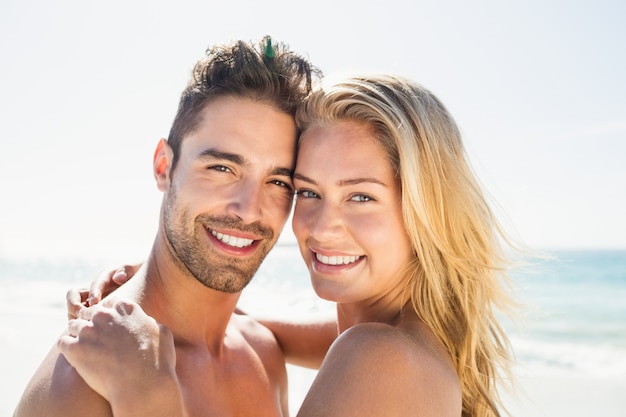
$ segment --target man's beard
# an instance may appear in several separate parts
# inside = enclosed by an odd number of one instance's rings
[[[225,217],[219,217],[207,215],[200,215],[191,223],[185,211],[176,211],[177,195],[172,187],[165,207],[164,218],[165,235],[173,252],[173,258],[181,270],[189,273],[205,286],[226,293],[236,293],[242,291],[251,280],[274,243],[274,231],[270,228],[262,226],[257,222],[245,226],[241,220]],[[238,258],[218,253],[213,249],[208,248],[206,243],[209,238],[204,235],[211,233],[207,229],[226,229],[250,232],[262,237],[259,246],[251,257]],[[184,230],[188,224],[192,224],[192,230]]]

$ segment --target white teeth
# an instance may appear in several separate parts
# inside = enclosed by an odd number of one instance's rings
[[[334,265],[345,265],[356,262],[361,256],[326,256],[316,253],[315,255],[317,260],[323,264]]]
[[[251,245],[255,240],[236,237],[217,232],[211,230],[212,235],[222,242],[230,246],[241,248]]]

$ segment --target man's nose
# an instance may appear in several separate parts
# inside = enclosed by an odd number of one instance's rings
[[[230,202],[227,209],[229,215],[235,216],[242,220],[245,224],[249,224],[261,219],[262,215],[262,196],[263,184],[259,181],[250,180],[242,181],[233,190]]]

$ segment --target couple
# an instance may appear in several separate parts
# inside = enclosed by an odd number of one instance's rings
[[[211,48],[194,69],[168,138],[157,143],[153,167],[157,186],[164,194],[158,230],[150,256],[131,279],[97,305],[81,309],[27,386],[14,416],[138,416],[288,416],[286,361],[320,369],[299,411],[298,416],[496,416],[500,405],[496,389],[499,372],[507,369],[508,343],[493,311],[508,301],[502,290],[504,260],[499,244],[502,233],[469,166],[457,126],[445,108],[429,91],[406,79],[390,76],[351,77],[312,88],[317,72],[307,61],[266,37],[257,45],[242,42]],[[292,226],[317,295],[337,303],[336,323],[259,322],[235,310],[239,296],[278,237],[290,211],[295,191],[296,200]]]

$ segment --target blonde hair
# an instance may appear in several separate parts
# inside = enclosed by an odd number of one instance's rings
[[[383,75],[349,77],[330,84],[326,81],[296,113],[298,125],[303,131],[315,124],[347,120],[363,122],[372,127],[384,148],[401,184],[403,219],[416,256],[410,269],[409,289],[412,305],[420,318],[426,323],[449,352],[461,382],[464,416],[499,416],[502,405],[496,387],[503,374],[510,376],[510,349],[507,337],[494,314],[496,309],[508,310],[511,303],[505,287],[507,262],[502,246],[507,239],[488,203],[484,193],[469,165],[459,130],[452,117],[437,97],[423,87],[402,77]]]

